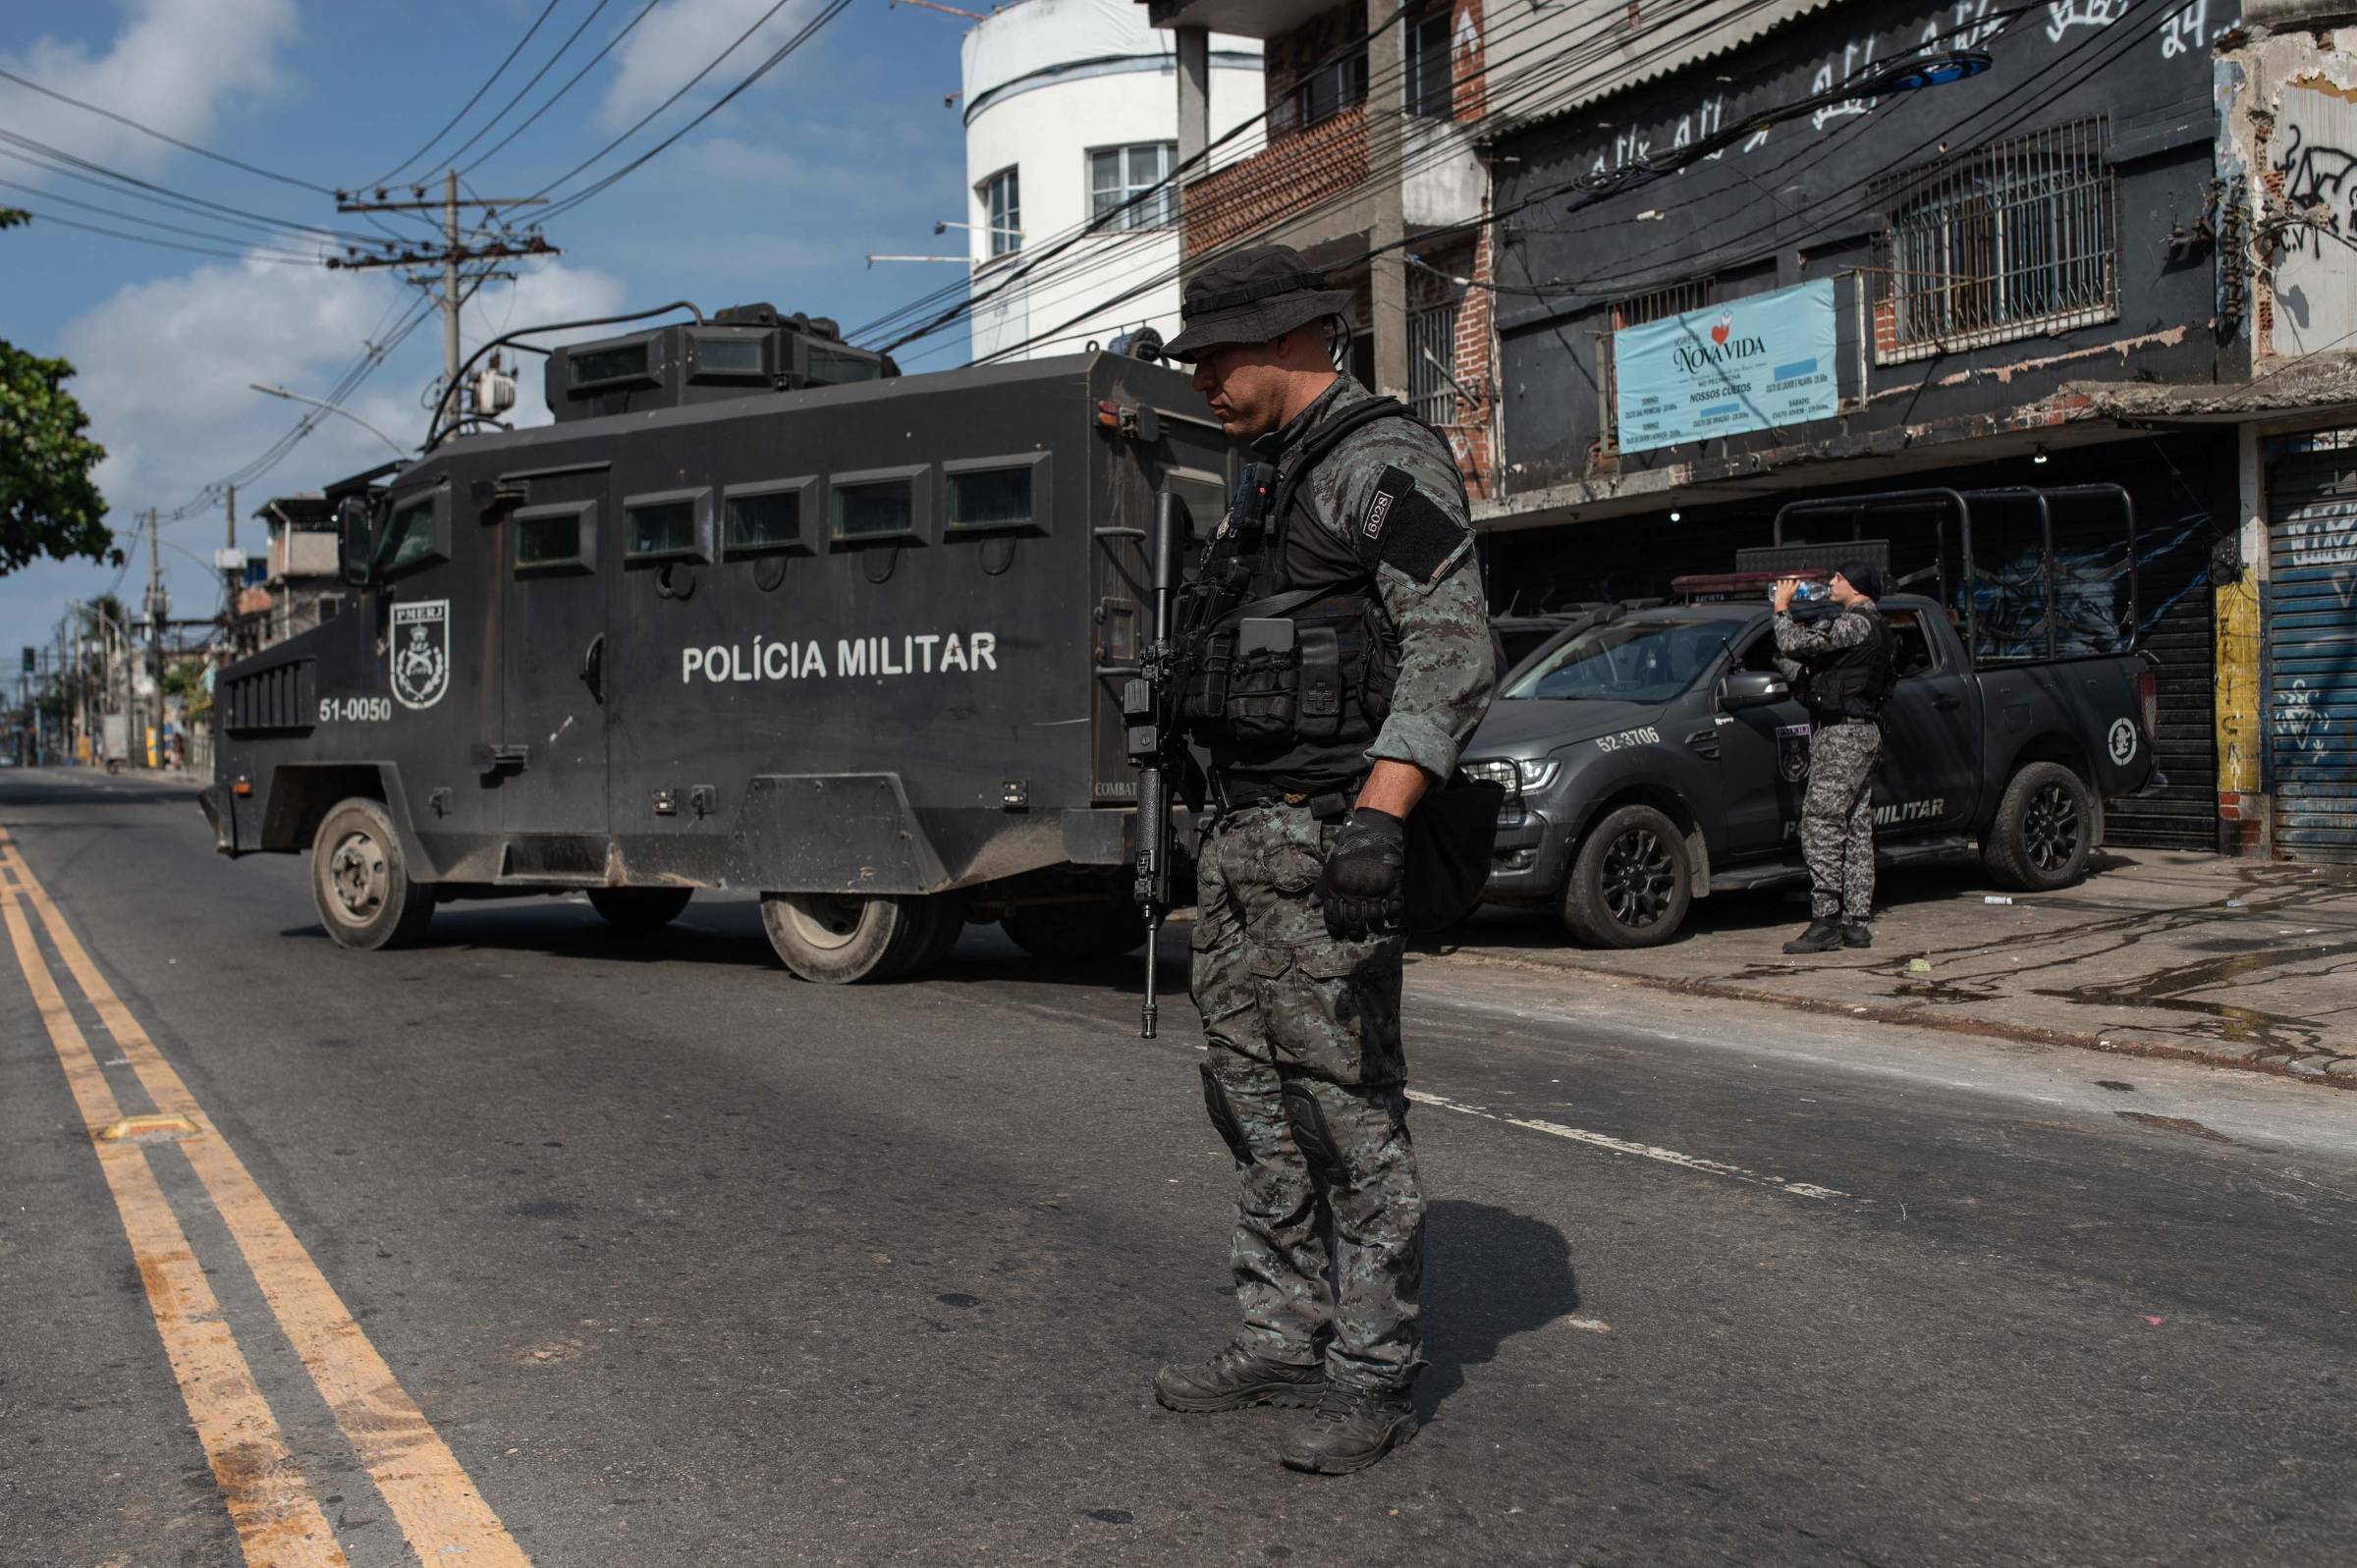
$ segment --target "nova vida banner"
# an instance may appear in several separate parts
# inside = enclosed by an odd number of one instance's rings
[[[1827,279],[1624,329],[1613,335],[1618,449],[1626,454],[1831,417],[1837,413],[1835,283]]]

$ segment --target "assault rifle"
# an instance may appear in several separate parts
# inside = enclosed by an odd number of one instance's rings
[[[1250,579],[1249,566],[1238,558],[1238,543],[1255,550],[1268,521],[1276,485],[1276,470],[1269,463],[1245,463],[1229,510],[1204,556],[1197,583],[1187,584],[1184,575],[1184,553],[1193,528],[1187,509],[1176,494],[1162,491],[1148,540],[1154,633],[1140,661],[1140,676],[1124,683],[1124,710],[1129,758],[1139,772],[1134,897],[1145,913],[1148,929],[1148,957],[1141,1021],[1141,1038],[1156,1038],[1158,1015],[1155,945],[1170,904],[1175,832],[1170,818],[1178,782],[1190,762],[1185,741],[1186,702],[1198,635],[1242,600]],[[1208,691],[1206,712],[1216,715],[1224,691]],[[1204,671],[1212,685],[1224,688],[1225,675]]]
[[[1140,661],[1140,675],[1125,682],[1123,701],[1128,756],[1138,772],[1134,898],[1144,912],[1148,930],[1140,1038],[1157,1037],[1158,939],[1170,905],[1175,833],[1171,813],[1177,780],[1186,762],[1180,708],[1183,682],[1179,676],[1180,649],[1175,638],[1177,602],[1183,586],[1183,553],[1191,531],[1191,518],[1182,499],[1164,490],[1147,539],[1152,596],[1152,636]]]

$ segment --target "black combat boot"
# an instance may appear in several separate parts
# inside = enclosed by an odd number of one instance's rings
[[[1293,1434],[1281,1452],[1282,1463],[1292,1470],[1329,1475],[1345,1474],[1371,1466],[1411,1436],[1417,1425],[1409,1388],[1365,1387],[1329,1382],[1309,1423]]]
[[[1782,950],[1788,954],[1810,954],[1835,950],[1843,945],[1842,927],[1836,920],[1829,918],[1815,918],[1801,935],[1783,945]]]
[[[1233,1345],[1206,1362],[1189,1366],[1166,1365],[1153,1377],[1153,1391],[1158,1402],[1168,1409],[1185,1413],[1209,1413],[1265,1405],[1298,1408],[1314,1405],[1327,1386],[1322,1363],[1293,1364],[1270,1359],[1244,1347]]]
[[[1869,948],[1872,945],[1872,937],[1869,925],[1863,920],[1843,920],[1840,932],[1841,946],[1845,948]]]

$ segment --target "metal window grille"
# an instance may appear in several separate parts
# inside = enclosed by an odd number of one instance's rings
[[[1168,227],[1177,223],[1177,189],[1166,188],[1141,200],[1137,199],[1169,179],[1176,143],[1158,142],[1094,150],[1090,154],[1091,217],[1098,220],[1117,212],[1109,227],[1117,231]]]
[[[1881,178],[1871,192],[1888,216],[1882,246],[1883,285],[1877,357],[1889,363],[2118,317],[2116,182],[2104,156],[2105,121],[2096,116]]]
[[[1455,336],[1461,301],[1453,300],[1412,312],[1409,322],[1411,410],[1427,423],[1439,425],[1454,422],[1456,393],[1453,379],[1455,361]]]
[[[1714,279],[1706,278],[1681,282],[1617,300],[1611,307],[1610,320],[1612,332],[1701,309],[1714,302]],[[1602,428],[1605,433],[1605,450],[1617,449],[1617,385],[1614,336],[1609,331],[1598,340],[1598,383],[1603,406]]]

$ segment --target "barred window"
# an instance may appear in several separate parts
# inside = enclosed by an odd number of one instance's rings
[[[1460,302],[1455,300],[1415,311],[1410,318],[1410,374],[1411,407],[1418,417],[1431,424],[1440,425],[1455,422],[1455,385],[1453,379],[1455,356],[1455,338]]]
[[[1605,434],[1607,450],[1617,450],[1617,416],[1616,338],[1617,331],[1702,309],[1715,301],[1715,278],[1703,278],[1684,281],[1614,301],[1608,316],[1610,330],[1598,337],[1598,385],[1602,406],[1601,425]]]
[[[1402,38],[1404,104],[1407,114],[1449,120],[1453,114],[1453,45],[1450,9],[1445,7],[1408,24]]]
[[[1883,243],[1883,295],[1878,312],[1877,359],[1887,363],[2117,318],[2118,310],[2116,189],[2114,173],[2103,156],[2104,122],[2098,118],[2079,121],[1882,178],[1873,193],[1888,217]]]
[[[1292,129],[1308,129],[1365,100],[1369,85],[1368,59],[1363,43],[1343,58],[1325,63],[1303,76],[1292,87]]]

